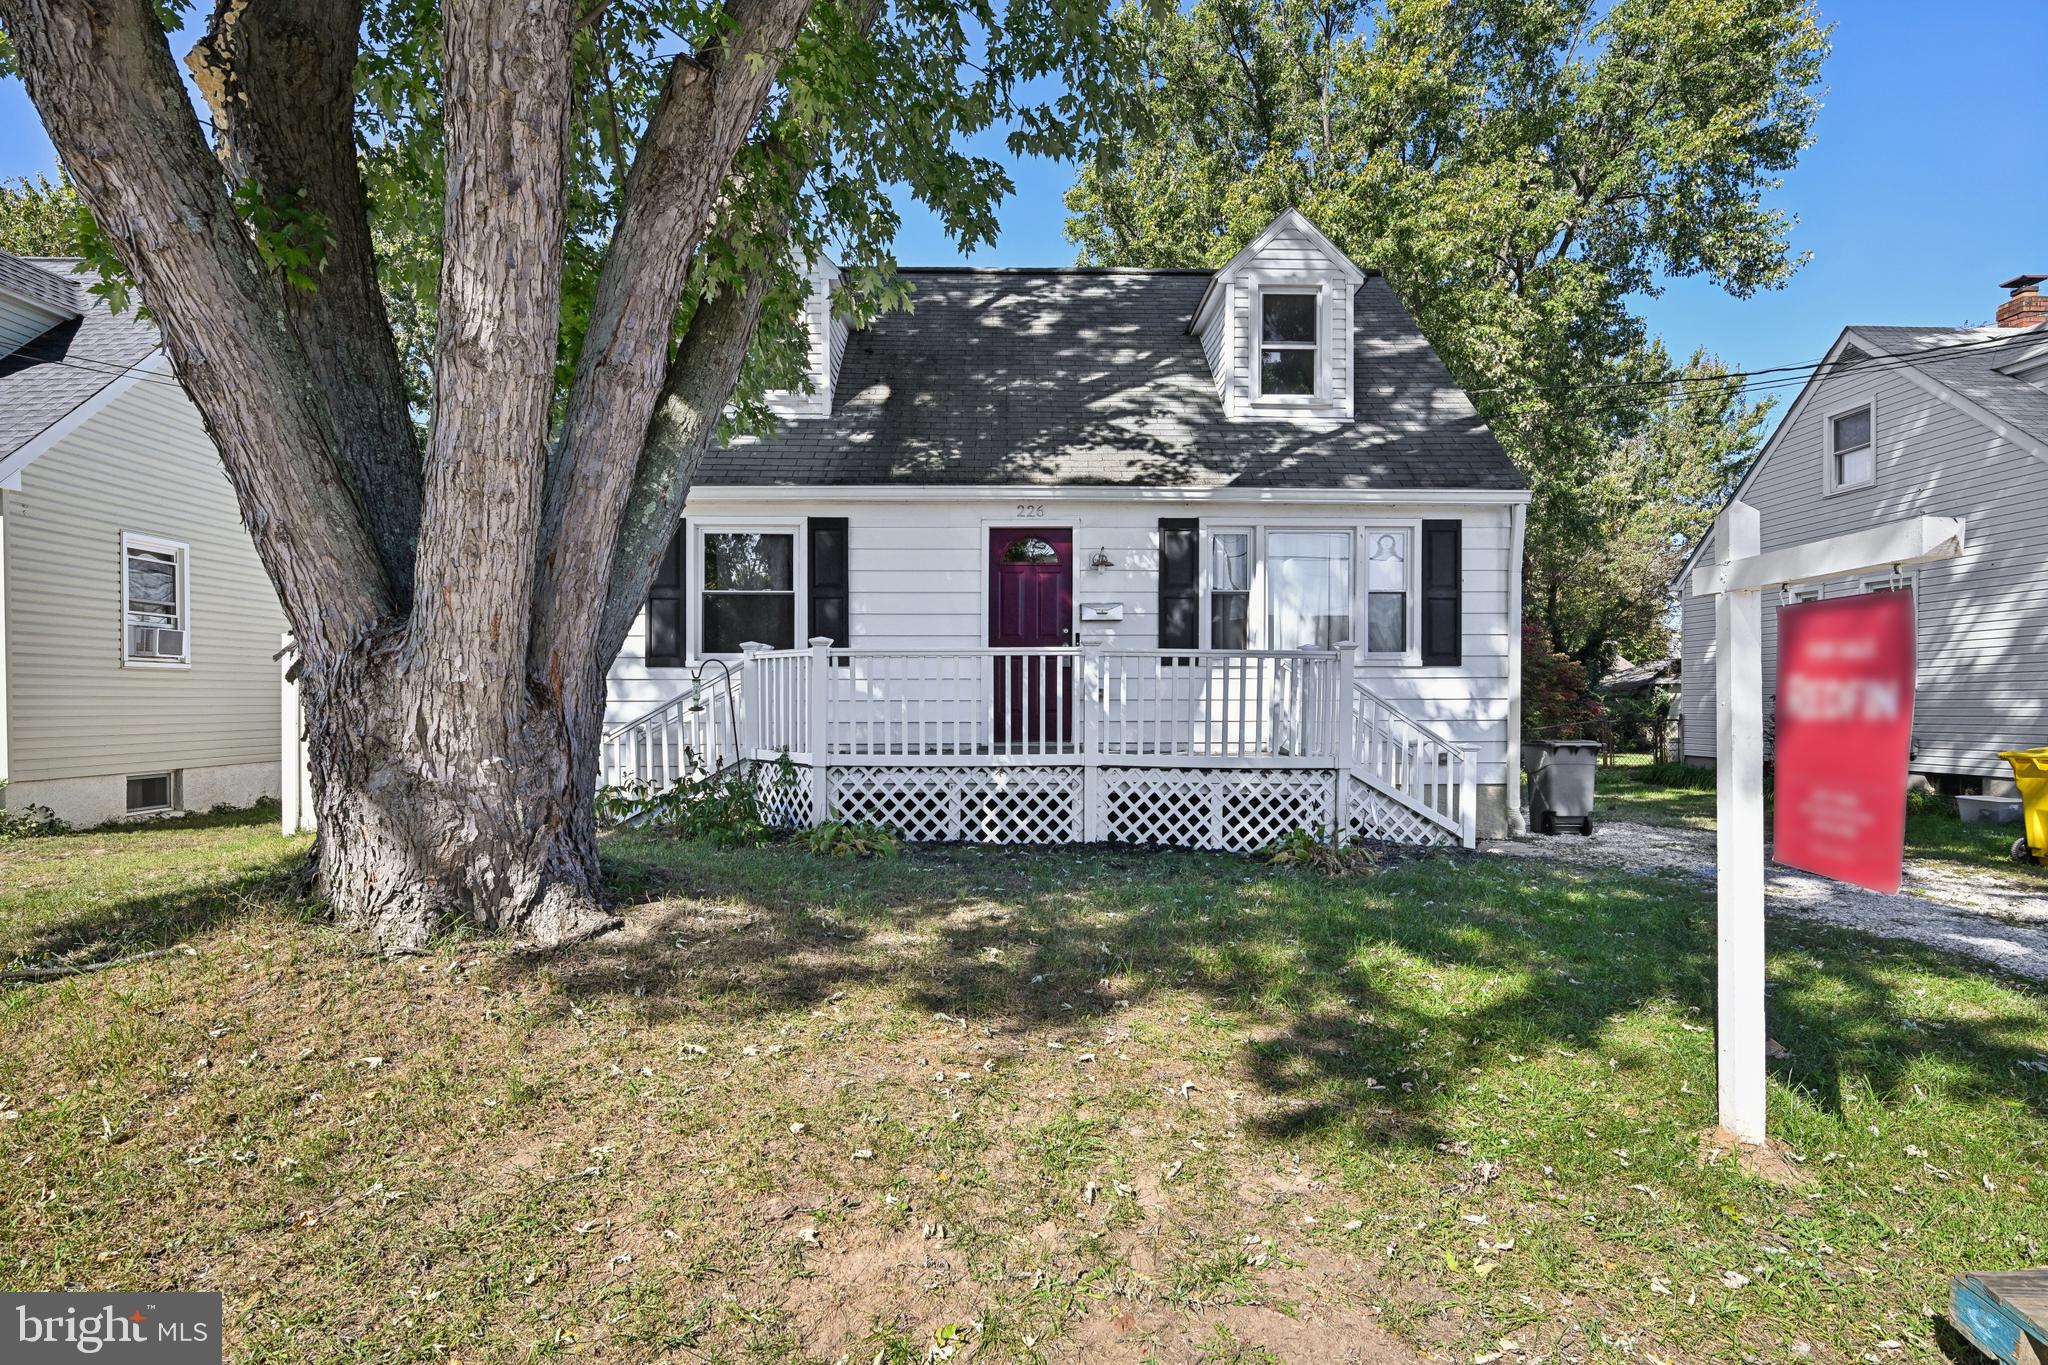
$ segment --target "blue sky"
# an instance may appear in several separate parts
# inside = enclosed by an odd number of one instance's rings
[[[1995,282],[2021,272],[2048,273],[2047,84],[2039,80],[2042,49],[2048,42],[2048,0],[1832,0],[1823,10],[1836,29],[1816,141],[1775,198],[1801,220],[1792,241],[1812,258],[1785,288],[1744,300],[1729,297],[1704,281],[1676,280],[1659,296],[1640,300],[1641,312],[1677,355],[1702,345],[1742,369],[1815,359],[1845,323],[1958,324],[1988,321],[2000,297]],[[1071,261],[1061,198],[1072,177],[1066,164],[1030,159],[1011,165],[1018,191],[1003,208],[1001,240],[970,258],[976,265],[1055,264]],[[18,81],[0,82],[0,178],[54,171],[54,156]],[[927,214],[906,203],[898,257],[905,264],[944,264],[963,259]],[[999,137],[982,150],[1001,157]]]

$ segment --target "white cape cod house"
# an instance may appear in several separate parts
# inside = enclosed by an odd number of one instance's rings
[[[1410,843],[1464,843],[1507,826],[1519,724],[1520,553],[1526,484],[1383,279],[1348,260],[1307,219],[1289,211],[1220,271],[909,269],[915,306],[852,334],[830,312],[831,268],[816,271],[810,313],[814,393],[786,395],[779,432],[709,454],[645,610],[611,671],[606,780],[656,786],[739,757],[789,757],[796,779],[767,777],[771,808],[787,823],[874,820],[913,838],[1049,842],[1108,839],[1250,849],[1298,827]]]

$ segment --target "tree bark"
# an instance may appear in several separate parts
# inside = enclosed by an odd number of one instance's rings
[[[708,378],[724,377],[712,413],[729,397],[752,327],[713,357],[687,347],[672,361],[669,346],[690,265],[709,224],[715,199],[767,97],[787,50],[809,10],[810,0],[738,0],[729,11],[730,28],[700,57],[676,59],[627,177],[620,216],[605,256],[546,486],[540,527],[529,668],[536,686],[554,699],[570,749],[569,767],[595,782],[606,673],[618,644],[603,645],[603,605],[616,589],[609,578],[651,423],[669,377],[708,363]]]
[[[185,59],[213,114],[216,145],[231,180],[320,215],[330,235],[315,288],[280,289],[285,319],[307,353],[312,375],[332,411],[347,415],[337,426],[340,458],[361,505],[397,611],[409,607],[421,504],[421,457],[376,266],[354,132],[356,60],[363,0],[218,0],[208,32]]]
[[[510,710],[496,713],[465,688],[439,691],[423,686],[404,660],[408,643],[395,632],[343,661],[308,708],[308,753],[319,832],[314,858],[316,881],[343,928],[362,933],[386,955],[421,951],[438,930],[462,922],[509,933],[524,946],[552,947],[598,933],[620,923],[598,903],[596,846],[588,812],[594,787],[573,780],[564,736],[552,708],[522,695]]]

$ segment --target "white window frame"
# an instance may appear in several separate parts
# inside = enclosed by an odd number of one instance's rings
[[[1874,486],[1877,480],[1879,437],[1879,414],[1877,400],[1874,396],[1829,409],[1823,414],[1822,430],[1824,495],[1828,496]],[[1837,420],[1863,410],[1868,410],[1870,422],[1870,437],[1867,448],[1870,454],[1871,474],[1867,479],[1844,481],[1840,476],[1840,453],[1835,446],[1835,427]]]
[[[1781,605],[1791,605],[1824,600],[1837,600],[1876,591],[1905,590],[1917,594],[1917,575],[1912,567],[1902,567],[1887,573],[1866,575],[1859,578],[1812,581],[1783,585],[1780,590]]]
[[[190,584],[190,548],[186,543],[152,535],[123,531],[120,538],[119,574],[120,610],[119,614],[120,656],[124,668],[147,670],[190,670],[194,642]],[[171,556],[175,560],[178,626],[184,631],[184,654],[180,659],[133,655],[130,650],[130,627],[131,605],[128,568],[131,551],[138,551]]]
[[[1258,590],[1262,559],[1259,528],[1251,523],[1223,522],[1212,523],[1202,521],[1199,529],[1201,560],[1198,566],[1200,582],[1200,624],[1199,641],[1204,649],[1219,649],[1213,638],[1213,598],[1215,590],[1212,574],[1213,542],[1216,536],[1238,534],[1246,536],[1247,579],[1246,584],[1246,649],[1257,648],[1255,642],[1261,634],[1261,624],[1258,618]]]
[[[181,770],[156,770],[123,775],[124,805],[124,816],[148,816],[175,812],[181,809]],[[166,803],[159,806],[128,808],[126,804],[127,783],[137,780],[145,780],[161,778],[165,781]]]
[[[1249,328],[1247,361],[1252,402],[1262,405],[1296,407],[1315,407],[1329,402],[1329,301],[1327,284],[1312,281],[1289,282],[1275,280],[1254,282]],[[1263,301],[1268,294],[1313,297],[1316,303],[1314,386],[1309,394],[1268,394],[1263,391],[1261,353],[1267,347],[1263,340]],[[1296,343],[1283,343],[1277,349],[1307,349]]]
[[[1200,644],[1204,651],[1217,651],[1212,635],[1212,582],[1209,565],[1211,536],[1218,533],[1246,532],[1250,533],[1251,589],[1248,607],[1248,651],[1271,650],[1267,627],[1270,606],[1267,570],[1267,536],[1273,532],[1337,532],[1350,536],[1352,544],[1350,598],[1351,637],[1358,646],[1359,662],[1382,666],[1419,667],[1421,518],[1393,517],[1358,523],[1303,521],[1247,522],[1224,518],[1200,521]],[[1364,615],[1366,600],[1364,563],[1370,534],[1392,530],[1404,532],[1408,542],[1405,636],[1406,648],[1400,652],[1371,652],[1366,649]]]
[[[1359,525],[1357,529],[1359,549],[1356,554],[1356,636],[1361,662],[1419,666],[1421,662],[1420,626],[1421,622],[1420,586],[1422,543],[1421,518],[1411,520],[1385,519]],[[1405,532],[1407,547],[1405,597],[1404,650],[1397,652],[1374,652],[1367,649],[1365,611],[1367,606],[1365,565],[1371,537],[1375,532],[1398,530]]]
[[[707,654],[703,644],[704,550],[706,534],[788,534],[793,540],[791,592],[795,600],[794,613],[793,648],[804,648],[808,635],[808,538],[803,521],[767,521],[750,518],[690,518],[690,555],[685,571],[689,658],[699,661],[709,658],[736,660],[743,656],[739,653]]]

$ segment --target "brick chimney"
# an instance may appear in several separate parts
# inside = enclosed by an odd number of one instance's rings
[[[2022,274],[2001,283],[1999,287],[2010,291],[2010,296],[1998,306],[1995,318],[1998,327],[2029,328],[2048,321],[2048,296],[2041,295],[2038,286],[2048,279],[2048,275]]]

